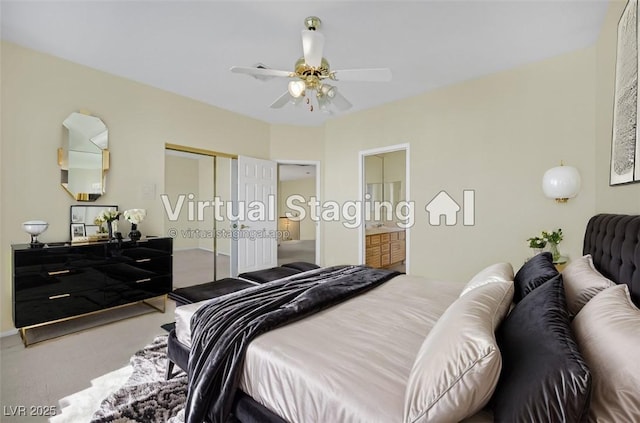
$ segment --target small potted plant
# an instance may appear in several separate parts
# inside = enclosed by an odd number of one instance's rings
[[[537,254],[541,253],[546,244],[547,243],[545,239],[541,237],[532,237],[527,239],[529,248],[531,248],[534,250],[535,254]]]
[[[563,236],[562,229],[558,229],[554,231],[548,230],[550,231],[542,231],[542,237],[546,242],[549,247],[549,251],[552,253],[554,263],[560,262],[562,256],[558,249],[558,244],[563,240]]]

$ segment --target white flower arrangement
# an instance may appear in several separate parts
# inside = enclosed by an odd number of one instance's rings
[[[96,218],[94,223],[99,224],[101,224],[105,222],[110,222],[114,221],[118,219],[121,213],[115,210],[107,209],[109,210],[102,210],[98,215]]]
[[[131,223],[136,225],[141,223],[144,219],[146,216],[146,210],[144,209],[131,209],[130,210],[126,210],[123,214],[126,220]]]

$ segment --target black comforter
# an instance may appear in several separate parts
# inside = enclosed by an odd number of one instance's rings
[[[245,352],[248,345],[254,338],[263,333],[312,314],[362,293],[387,281],[399,273],[382,269],[373,269],[361,266],[349,266],[321,269],[306,276],[298,276],[288,280],[276,281],[244,290],[213,300],[197,310],[192,319],[192,345],[189,362],[189,385],[185,416],[186,423],[223,423],[228,418],[239,381]]]

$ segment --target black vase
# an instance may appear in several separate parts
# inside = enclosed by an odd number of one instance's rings
[[[137,229],[137,224],[133,224],[132,222],[131,226],[131,230],[128,235],[128,236],[132,241],[136,241],[140,239],[142,235],[140,231],[138,230]]]
[[[106,223],[107,225],[108,235],[108,239],[110,242],[113,238],[113,228],[112,223],[111,221],[107,221]]]

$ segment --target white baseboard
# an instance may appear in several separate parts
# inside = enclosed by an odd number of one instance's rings
[[[18,334],[18,330],[16,329],[12,329],[12,330],[0,333],[0,338],[2,338]]]

